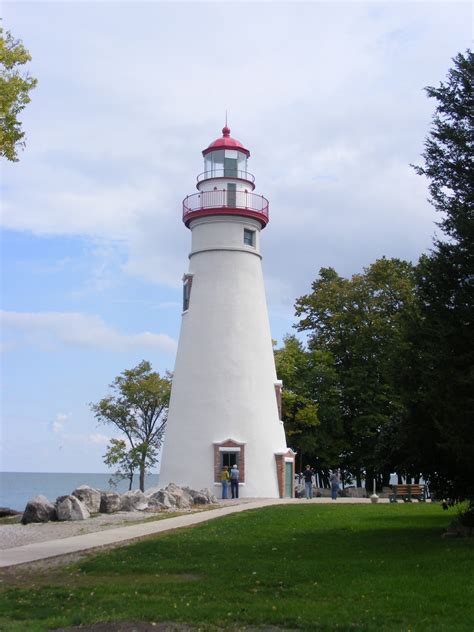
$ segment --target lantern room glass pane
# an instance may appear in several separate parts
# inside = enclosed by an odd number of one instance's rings
[[[217,176],[222,176],[222,172],[224,168],[224,150],[217,150],[210,153],[210,155],[212,158],[212,169],[213,173]]]
[[[224,176],[227,177],[236,177],[238,176],[237,171],[237,159],[225,157],[224,170]]]
[[[247,157],[244,153],[240,152],[237,152],[238,155],[237,160],[237,168],[239,171],[246,172],[247,170]]]
[[[212,172],[212,163],[213,165],[212,156],[212,152],[211,154],[207,154],[204,158],[204,172]]]

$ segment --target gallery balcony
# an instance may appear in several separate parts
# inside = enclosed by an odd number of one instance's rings
[[[216,190],[212,191],[203,191],[186,197],[183,201],[183,221],[189,228],[189,223],[195,218],[217,215],[229,215],[242,216],[257,219],[264,228],[269,220],[269,202],[265,197],[246,191],[224,190]]]
[[[197,176],[197,185],[202,182],[211,179],[220,179],[243,180],[249,183],[253,190],[255,187],[255,176],[249,172],[231,168],[226,168],[222,169],[214,169],[210,171],[205,171]]]

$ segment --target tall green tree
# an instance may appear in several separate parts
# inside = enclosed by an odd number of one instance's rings
[[[116,377],[110,386],[114,394],[102,399],[97,403],[89,404],[99,422],[115,426],[124,436],[126,448],[111,442],[105,458],[109,464],[125,464],[129,467],[139,466],[140,488],[144,492],[145,472],[156,464],[163,439],[167,417],[171,387],[171,377],[168,373],[163,377],[153,371],[150,363],[143,360],[140,364]]]
[[[396,259],[382,258],[349,279],[342,278],[333,268],[322,268],[318,278],[312,283],[312,293],[298,299],[296,303],[296,315],[300,317],[297,329],[308,334],[308,346],[311,351],[317,350],[331,354],[337,372],[344,440],[344,449],[340,458],[340,465],[351,472],[359,481],[362,475],[371,478],[378,470],[387,481],[392,467],[391,456],[392,442],[387,439],[389,429],[397,425],[404,413],[404,400],[398,384],[398,377],[405,340],[405,322],[407,310],[415,309],[415,271],[410,263]]]
[[[20,40],[15,40],[9,31],[5,32],[0,25],[0,155],[11,161],[18,161],[18,149],[25,146],[25,134],[22,130],[21,123],[17,117],[30,101],[29,93],[37,84],[37,80],[33,78],[27,73],[21,71],[19,68],[31,60],[31,56]]]
[[[339,382],[332,355],[326,351],[306,349],[301,341],[294,336],[286,336],[283,341],[283,346],[275,351],[275,360],[278,376],[283,382],[282,400],[283,420],[288,441],[298,454],[300,472],[307,462],[316,467],[320,473],[340,464],[340,457],[345,447],[341,415]]]
[[[412,428],[423,428],[423,437],[419,437],[417,451],[424,470],[439,494],[446,494],[453,498],[474,497],[474,434],[472,430],[474,415],[474,361],[473,303],[474,289],[474,220],[473,216],[474,194],[473,154],[474,144],[474,101],[473,94],[474,54],[468,49],[465,54],[457,54],[445,82],[436,87],[426,87],[427,96],[437,101],[435,111],[423,154],[423,165],[415,167],[416,171],[428,179],[431,203],[440,214],[439,226],[444,234],[435,239],[433,250],[429,256],[422,257],[419,264],[418,291],[421,305],[420,320],[415,330],[421,366],[416,397],[413,398],[414,414]]]

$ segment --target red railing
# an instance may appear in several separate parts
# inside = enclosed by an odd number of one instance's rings
[[[241,179],[249,182],[253,184],[255,181],[254,175],[248,172],[235,169],[225,168],[227,169],[215,169],[211,171],[207,171],[202,173],[197,176],[197,181],[198,183],[208,179],[217,178],[232,178]]]
[[[254,216],[264,221],[265,226],[268,221],[269,213],[269,202],[264,196],[258,195],[251,192],[241,191],[215,190],[213,191],[203,191],[186,197],[183,201],[183,221],[186,223],[190,216],[196,214],[212,214],[212,209],[222,209],[229,214],[238,214],[242,211],[244,215]]]

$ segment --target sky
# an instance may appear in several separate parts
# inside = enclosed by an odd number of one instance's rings
[[[0,471],[106,472],[102,458],[114,428],[98,425],[88,405],[109,394],[109,385],[118,374],[147,358],[159,373],[173,369],[181,317],[181,276],[187,271],[190,233],[181,222],[182,199],[195,191],[195,177],[204,170],[201,151],[222,133],[226,109],[232,134],[251,151],[248,170],[256,176],[257,192],[270,199],[270,223],[262,234],[261,246],[272,337],[280,343],[285,334],[294,332],[294,299],[308,292],[321,267],[333,266],[343,276],[355,274],[382,256],[415,260],[431,248],[437,217],[428,200],[427,182],[410,168],[420,157],[435,105],[422,88],[444,81],[454,56],[472,45],[472,5],[466,2],[333,2],[3,2],[3,27],[25,43],[33,58],[27,69],[39,81],[21,118],[28,142],[17,163],[2,164],[1,262],[2,284],[2,412]]]

